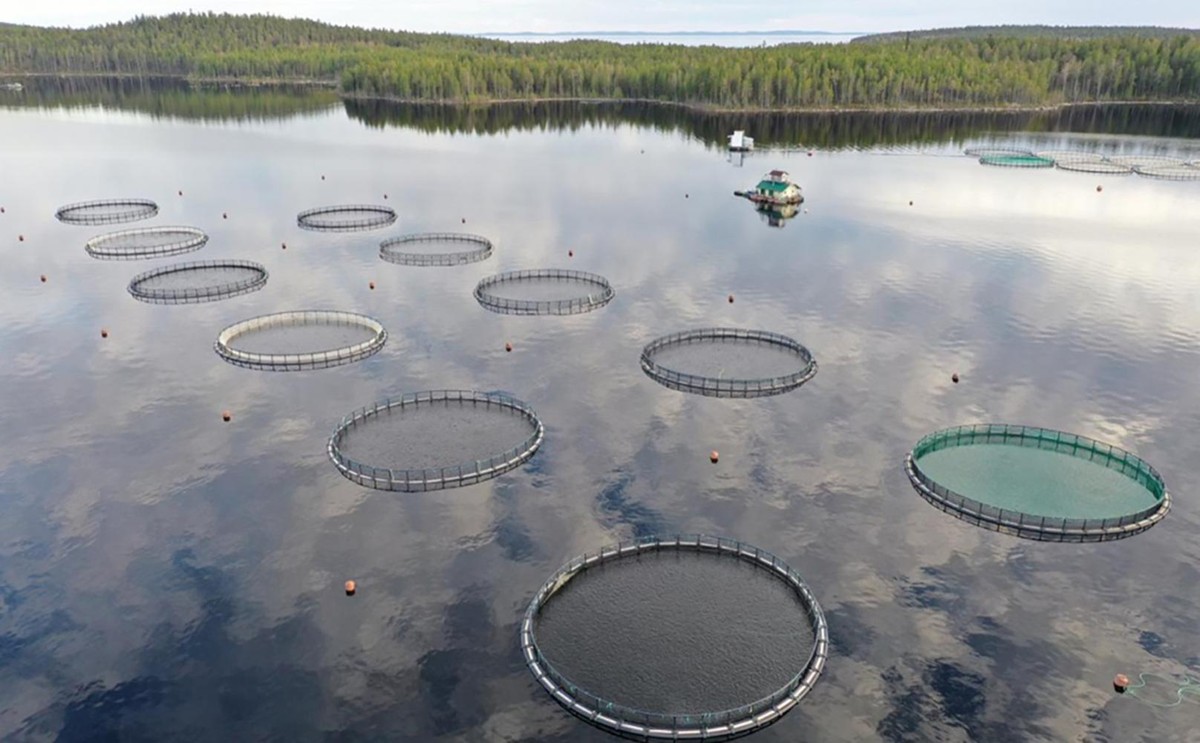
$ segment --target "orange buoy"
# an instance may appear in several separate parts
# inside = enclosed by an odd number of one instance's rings
[[[685,193],[685,199],[689,198],[689,194]]]
[[[223,212],[223,219],[227,219],[227,213]]]
[[[283,243],[281,243],[281,249],[286,250],[287,248],[287,246],[285,242]]]
[[[909,202],[910,207],[914,205],[914,203],[911,199]]]
[[[103,328],[102,328],[100,332],[100,334],[102,338],[106,338],[108,337],[108,333],[107,329]]]
[[[344,584],[344,589],[347,596],[351,596],[355,595],[356,591],[356,581],[352,580],[347,580]]]
[[[183,195],[183,191],[181,190],[179,190],[178,193],[179,196],[181,196]]]
[[[464,225],[466,222],[466,220],[464,216],[461,220],[461,221]]]
[[[728,302],[732,304],[733,302],[734,304],[734,295],[730,294],[728,297]]]
[[[955,373],[953,373],[951,378],[953,383],[957,384],[960,380],[959,376],[956,371]]]
[[[814,154],[815,153],[811,150],[810,149],[807,153],[808,158],[809,157],[812,157]]]
[[[1096,190],[1098,192],[1102,192],[1103,188],[1102,185],[1097,185]]]
[[[388,195],[389,194],[385,193],[383,195],[384,200],[386,200],[388,199]]]
[[[511,342],[506,342],[505,347],[506,352],[511,352],[513,349]]]
[[[43,284],[47,282],[47,276],[43,274],[43,275],[40,276],[40,280]]]
[[[719,459],[719,454],[716,450],[710,451],[710,461],[713,463],[717,463]]]
[[[370,283],[369,281],[369,289],[374,290],[375,288],[375,282],[371,281]]]
[[[227,410],[222,412],[222,417],[223,421],[227,422],[231,422],[232,415],[230,411]]]
[[[326,177],[323,173],[321,176],[321,180],[325,181]]]
[[[1122,694],[1130,687],[1130,680],[1126,675],[1118,673],[1115,676],[1113,680],[1113,686],[1115,691]]]
[[[575,256],[574,255],[573,249],[568,251],[568,256],[571,257]]]
[[[1,214],[5,213],[5,209],[4,207],[0,207],[0,214]]]
[[[18,241],[23,243],[25,238],[24,238],[23,234],[19,234],[18,237]]]

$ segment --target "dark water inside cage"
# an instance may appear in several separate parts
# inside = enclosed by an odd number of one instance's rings
[[[799,373],[808,365],[794,351],[783,346],[736,339],[706,339],[689,343],[665,346],[651,353],[651,360],[658,366],[677,372],[721,380],[738,379],[746,380],[776,378]]]
[[[360,326],[316,323],[316,322],[265,326],[253,329],[238,335],[229,342],[230,347],[240,351],[264,354],[292,354],[315,353],[345,348],[369,341],[377,335],[372,329]]]
[[[1163,710],[1110,690],[1114,672],[1180,674],[1200,668],[1200,549],[1195,454],[1200,448],[1200,308],[1197,301],[1200,184],[1103,177],[1057,171],[986,168],[959,153],[968,145],[1200,157],[1197,107],[1076,109],[1056,115],[711,115],[642,106],[401,107],[266,87],[158,88],[144,81],[25,82],[26,94],[0,96],[0,351],[0,504],[0,739],[539,741],[612,741],[554,704],[524,668],[516,635],[536,587],[572,556],[645,534],[702,532],[738,538],[779,555],[808,580],[830,620],[830,661],[811,695],[753,742],[1136,740],[1191,743],[1194,706]],[[1115,544],[1069,545],[1031,542],[988,532],[939,512],[912,492],[901,463],[918,438],[946,426],[995,420],[1072,431],[1126,448],[1160,470],[1176,502],[1153,530]],[[387,396],[442,388],[502,390],[529,403],[546,424],[546,444],[523,467],[481,484],[429,494],[369,491],[341,477],[324,448],[345,414]],[[54,209],[73,200],[133,195],[157,199],[160,223],[192,225],[211,233],[203,258],[256,260],[271,273],[264,290],[225,301],[164,308],[129,298],[130,264],[92,260],[81,246],[96,230],[58,223]],[[750,400],[715,399],[668,390],[643,374],[637,360],[646,343],[678,329],[725,326],[781,331],[813,350],[822,370],[800,393]],[[370,360],[312,373],[263,374],[229,365],[212,351],[220,330],[245,318],[306,307],[363,312],[389,328],[388,344]],[[399,271],[379,260],[379,234],[312,233],[295,225],[298,211],[321,204],[377,203],[386,192],[408,232],[474,230],[497,243],[493,259],[447,271]],[[489,312],[471,297],[476,283],[496,272],[550,266],[598,272],[618,293],[604,311],[544,321]],[[807,208],[776,230],[733,193],[779,167],[803,185]],[[730,157],[723,138],[735,128],[783,148]],[[486,179],[486,199],[460,200],[463,172]]]
[[[248,267],[229,267],[209,266],[177,270],[157,275],[138,282],[138,288],[144,291],[186,290],[203,291],[207,290],[212,291],[235,284],[253,281],[262,277],[262,272]]]
[[[589,693],[620,705],[663,714],[689,714],[727,710],[765,698],[780,689],[805,667],[816,640],[796,592],[775,573],[755,567],[737,557],[687,551],[666,551],[617,560],[576,576],[545,604],[534,627],[542,653],[558,671]]]
[[[468,467],[477,460],[485,460],[519,446],[534,433],[536,425],[509,409],[481,404],[451,402],[439,403],[394,409],[371,418],[348,431],[340,446],[343,455],[362,464],[399,470],[446,467],[462,465]]]

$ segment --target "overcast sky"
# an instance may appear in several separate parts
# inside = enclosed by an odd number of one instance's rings
[[[83,26],[128,19],[139,14],[156,15],[189,10],[245,13],[260,12],[284,16],[313,18],[334,23],[419,31],[488,32],[595,30],[665,31],[674,30],[752,30],[785,29],[841,31],[885,31],[950,26],[1013,23],[1040,23],[1064,25],[1152,25],[1200,27],[1200,0],[938,0],[783,0],[769,4],[756,0],[33,0],[3,0],[0,21],[44,25]]]

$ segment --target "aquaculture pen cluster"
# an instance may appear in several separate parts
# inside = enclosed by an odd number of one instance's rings
[[[1101,175],[1138,175],[1159,180],[1200,181],[1200,161],[1187,161],[1181,158],[1155,155],[1144,155],[1106,156],[1096,152],[1068,150],[1051,150],[1035,152],[1027,149],[1000,147],[977,147],[965,149],[964,154],[978,158],[980,164],[1001,167],[1026,168],[1056,168],[1065,171]]]

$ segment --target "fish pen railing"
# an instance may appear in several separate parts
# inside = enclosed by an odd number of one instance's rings
[[[450,233],[440,232],[406,235],[390,238],[381,242],[379,254],[381,259],[398,265],[431,266],[454,266],[486,260],[492,255],[494,247],[491,241],[483,236],[465,233]],[[402,248],[406,246],[432,242],[453,243],[462,243],[473,247],[469,249],[442,253],[407,252]]]
[[[541,587],[525,612],[520,631],[521,646],[527,665],[540,684],[568,711],[595,725],[622,736],[641,740],[662,739],[726,740],[741,736],[777,721],[806,695],[817,681],[827,660],[829,647],[828,627],[819,603],[802,577],[782,560],[769,552],[733,539],[688,533],[667,538],[651,537],[626,542],[575,558],[557,570]],[[534,625],[541,607],[574,577],[606,562],[653,551],[682,549],[730,555],[763,569],[772,571],[792,588],[801,603],[814,636],[813,646],[803,667],[783,686],[766,697],[738,707],[712,712],[669,714],[644,710],[616,703],[587,691],[558,670],[538,647]]]
[[[219,335],[214,345],[217,353],[229,363],[248,368],[290,371],[321,369],[361,360],[371,356],[380,350],[386,342],[387,332],[378,321],[364,315],[336,310],[306,310],[277,313],[250,319],[225,328]],[[348,346],[316,352],[284,353],[261,353],[234,348],[231,344],[239,337],[247,333],[275,327],[300,327],[306,325],[321,325],[355,327],[372,332],[371,338]]]
[[[391,207],[367,204],[352,204],[317,207],[300,212],[297,216],[297,225],[303,229],[315,231],[353,231],[373,229],[386,226],[395,222],[397,218],[396,212]],[[371,216],[355,217],[347,216],[356,214],[366,214]],[[348,215],[341,219],[331,218],[337,215]]]
[[[565,269],[529,269],[503,273],[480,280],[474,291],[474,296],[481,305],[492,311],[504,314],[537,315],[567,315],[585,313],[599,308],[610,302],[615,297],[615,290],[607,279],[597,274]],[[582,296],[558,300],[532,300],[514,299],[497,296],[489,291],[492,287],[507,283],[514,283],[528,280],[561,280],[593,285],[594,290]]]
[[[246,260],[214,260],[191,262],[153,269],[135,276],[126,289],[135,298],[145,302],[159,304],[182,304],[207,302],[230,298],[259,290],[267,283],[269,274],[263,265]],[[143,286],[146,282],[165,275],[226,269],[251,272],[251,277],[222,284],[212,284],[208,286],[157,288]]]
[[[794,390],[810,380],[817,374],[818,364],[808,349],[790,337],[769,331],[728,328],[705,328],[678,332],[657,339],[646,346],[640,356],[641,367],[647,375],[669,388],[714,397],[748,398],[778,394]],[[721,378],[686,373],[663,366],[654,361],[654,355],[662,349],[680,345],[707,344],[724,340],[758,343],[777,347],[792,353],[800,361],[800,368],[795,372],[785,375],[755,379]]]
[[[345,416],[328,443],[327,453],[344,477],[360,485],[381,490],[412,492],[424,492],[477,483],[497,476],[518,467],[534,455],[544,439],[544,427],[534,411],[523,402],[507,395],[466,390],[435,390],[407,394],[365,406]],[[372,466],[352,459],[340,447],[347,434],[373,418],[397,408],[445,402],[493,407],[514,412],[529,421],[533,429],[531,434],[519,444],[493,456],[455,465],[432,468],[398,469]]]
[[[1085,436],[1036,427],[1002,424],[973,424],[944,429],[923,437],[905,459],[905,469],[910,481],[921,496],[937,508],[976,525],[1023,537],[1045,541],[1084,542],[1121,539],[1145,531],[1164,518],[1170,508],[1170,497],[1162,476],[1145,460],[1119,448]],[[956,492],[939,484],[919,468],[918,460],[924,455],[953,447],[972,444],[994,444],[1018,446],[1057,452],[1100,464],[1140,484],[1156,498],[1156,504],[1129,514],[1098,519],[1040,516],[989,505]]]

